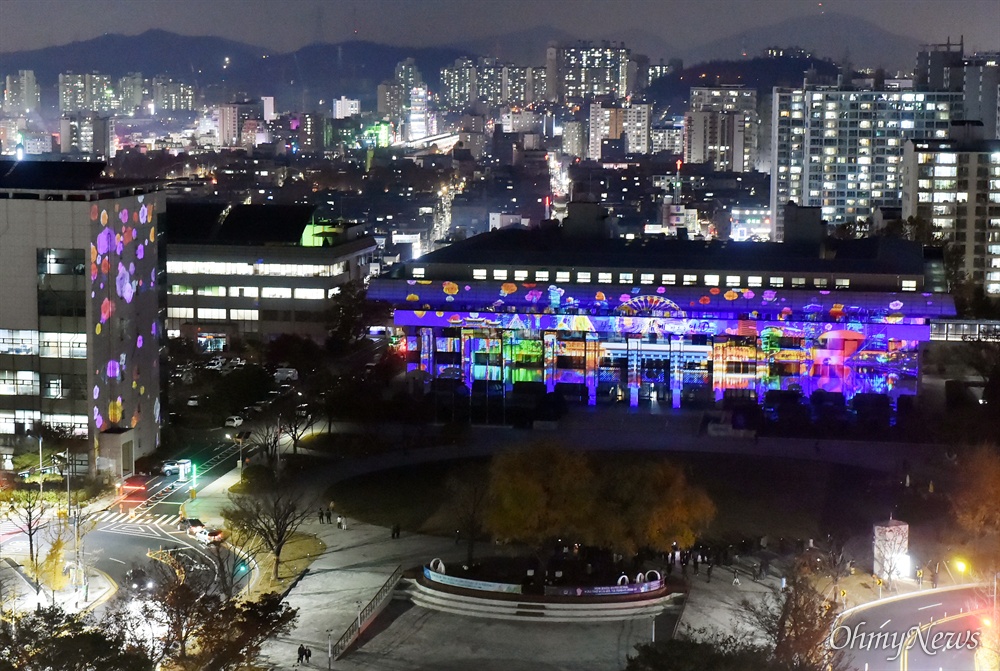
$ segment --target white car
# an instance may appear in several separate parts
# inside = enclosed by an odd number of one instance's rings
[[[244,422],[243,418],[237,415],[228,417],[225,421],[225,427],[240,427]]]

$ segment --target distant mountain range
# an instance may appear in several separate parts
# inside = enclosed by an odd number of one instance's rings
[[[205,88],[211,99],[225,99],[242,93],[250,96],[275,95],[286,107],[310,107],[343,95],[360,98],[372,105],[378,83],[392,76],[396,62],[412,56],[432,89],[438,85],[440,68],[463,56],[493,55],[524,65],[543,65],[548,42],[573,43],[576,37],[555,27],[546,26],[433,48],[398,47],[358,41],[335,44],[313,44],[290,53],[280,53],[223,38],[183,36],[155,29],[136,36],[106,35],[89,40],[35,50],[0,54],[0,75],[32,68],[43,89],[43,105],[55,105],[55,86],[60,72],[103,72],[116,78],[133,71],[148,76],[169,75]],[[758,56],[767,46],[801,46],[817,56],[842,60],[846,55],[855,67],[880,66],[890,70],[912,66],[919,43],[915,40],[895,35],[859,18],[838,14],[794,18],[769,26],[749,30],[687,50],[679,51],[654,32],[639,30],[607,37],[624,42],[636,52],[648,55],[654,64],[661,58],[681,56],[688,65],[710,60],[737,59]]]

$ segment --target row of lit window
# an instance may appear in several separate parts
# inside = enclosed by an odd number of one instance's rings
[[[681,285],[688,286],[762,287],[764,283],[764,276],[747,275],[745,286],[741,275],[730,275],[708,274],[702,275],[700,280],[698,274],[681,274]],[[656,284],[657,276],[653,273],[618,272],[617,279],[618,284],[634,284],[638,275],[638,283],[642,285]],[[576,283],[591,283],[595,275],[598,284],[610,284],[615,282],[615,274],[611,272],[603,272],[577,271],[576,276]],[[678,275],[674,273],[664,273],[659,276],[659,284],[671,286],[678,284]],[[545,270],[534,271],[533,279],[537,282],[549,282],[553,276],[552,272]],[[570,271],[555,271],[553,280],[558,283],[567,283],[572,281]],[[507,281],[511,277],[507,269],[493,269],[492,280]],[[785,277],[768,277],[769,287],[780,288],[785,286]],[[837,289],[850,289],[850,278],[836,278],[833,285]],[[790,286],[794,288],[805,288],[807,281],[805,277],[791,277]],[[514,281],[528,281],[529,272],[525,270],[515,270],[512,277]],[[812,285],[817,288],[827,288],[830,284],[828,278],[813,278]],[[479,280],[489,279],[487,269],[473,269],[473,278]],[[420,278],[425,276],[425,268],[413,268],[413,277]],[[917,289],[914,281],[911,291]]]
[[[38,396],[40,386],[39,377],[39,373],[34,371],[12,371],[0,370],[0,396]]]
[[[86,435],[88,422],[87,415],[54,414],[42,413],[36,410],[20,410],[6,411],[0,410],[0,435],[7,434],[13,434],[20,430],[32,427],[36,423],[40,422],[48,426],[67,427],[75,436]]]
[[[283,277],[330,277],[340,275],[347,271],[347,262],[341,262],[329,265],[315,264],[251,263],[231,262],[201,261],[167,261],[166,270],[168,274],[230,275],[253,275]]]
[[[39,355],[43,357],[75,359],[86,359],[86,335],[77,333],[39,332],[31,330],[22,330],[0,329],[0,354]]]
[[[223,308],[197,308],[197,318],[200,320],[227,320],[227,309]],[[229,309],[228,316],[229,320],[250,321],[254,321],[259,320],[259,311],[255,309]],[[195,319],[195,309],[184,307],[172,307],[167,309],[167,319]]]
[[[286,299],[290,298],[306,300],[321,300],[334,295],[336,291],[319,288],[259,287],[233,287],[215,286],[193,287],[182,285],[171,285],[169,295],[194,295],[216,297],[227,297],[242,298],[269,298]]]

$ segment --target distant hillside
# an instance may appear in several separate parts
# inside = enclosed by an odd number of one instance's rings
[[[72,71],[78,73],[97,71],[117,78],[129,72],[139,72],[148,77],[163,73],[207,89],[211,101],[225,100],[241,92],[250,96],[275,95],[280,106],[298,110],[313,109],[321,98],[327,106],[330,100],[341,95],[364,98],[373,103],[377,83],[392,76],[396,62],[412,56],[430,86],[437,88],[440,68],[467,53],[453,48],[414,48],[389,46],[360,41],[337,44],[313,44],[291,53],[279,54],[258,47],[213,37],[190,37],[153,29],[138,36],[108,35],[90,40],[36,50],[0,54],[0,75],[31,68],[43,89],[43,105],[55,105],[55,90],[59,73]]]
[[[769,93],[774,86],[801,86],[805,72],[811,68],[815,69],[819,78],[835,78],[838,73],[837,65],[829,61],[815,59],[782,57],[784,58],[760,58],[737,60],[718,60],[693,66],[653,82],[647,92],[648,97],[659,106],[669,106],[672,114],[681,114],[686,110],[691,88],[700,86],[741,85],[757,89],[760,94]]]
[[[920,44],[919,40],[894,34],[858,17],[834,13],[792,18],[773,25],[750,29],[690,49],[684,54],[685,62],[695,63],[716,59],[740,59],[744,51],[751,57],[760,56],[768,46],[786,47],[797,45],[811,52],[814,56],[841,61],[846,54],[854,67],[882,67],[888,70],[912,70]]]

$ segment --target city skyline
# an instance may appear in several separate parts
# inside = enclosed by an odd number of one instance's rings
[[[456,44],[522,31],[551,29],[555,33],[585,39],[657,40],[679,52],[750,29],[765,27],[791,19],[828,13],[858,17],[894,34],[930,43],[963,36],[969,50],[995,48],[1000,36],[1000,7],[992,0],[950,0],[947,14],[940,15],[941,3],[936,0],[880,0],[877,4],[859,0],[827,0],[818,3],[799,0],[758,0],[752,3],[732,3],[721,0],[630,0],[614,3],[592,0],[549,0],[542,2],[507,0],[495,14],[487,17],[478,4],[453,0],[375,0],[368,2],[310,0],[274,1],[219,0],[213,3],[114,0],[3,0],[4,20],[0,27],[0,53],[35,49],[94,38],[109,33],[136,35],[154,27],[187,35],[211,35],[248,43],[280,52],[292,51],[309,43],[360,40],[411,47]],[[802,34],[802,45],[808,47],[808,35]]]

